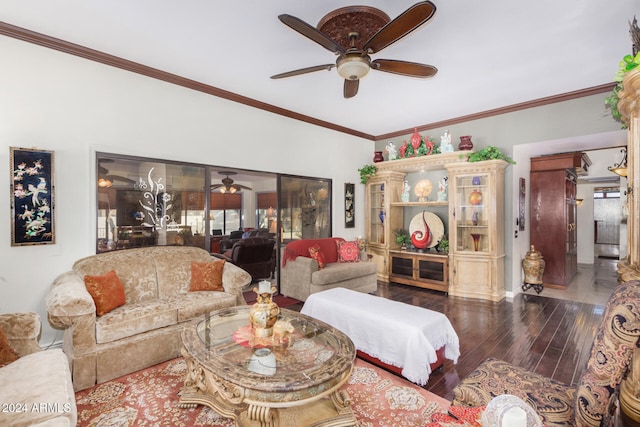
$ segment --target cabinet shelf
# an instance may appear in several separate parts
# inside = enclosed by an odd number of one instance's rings
[[[398,207],[434,207],[438,206],[447,207],[448,205],[448,201],[433,201],[419,202],[395,202],[391,203],[391,206]]]

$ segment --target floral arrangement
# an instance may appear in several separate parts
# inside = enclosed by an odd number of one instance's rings
[[[507,156],[498,148],[494,146],[489,146],[476,151],[467,155],[468,162],[477,162],[487,160],[503,160],[509,162],[507,163],[515,164],[515,161],[511,158]]]
[[[618,110],[619,92],[622,91],[623,87],[622,81],[626,73],[636,68],[640,65],[640,52],[634,56],[632,55],[625,55],[620,62],[619,69],[614,79],[616,83],[611,94],[605,99],[605,105],[610,111],[612,118],[616,121],[622,124],[623,129],[627,127],[627,125],[623,120],[621,114]]]
[[[366,165],[361,168],[357,170],[360,174],[361,183],[366,184],[371,176],[375,175],[377,168],[375,165]]]
[[[625,55],[619,63],[619,68],[614,78],[616,83],[611,94],[605,99],[605,105],[610,111],[612,118],[616,121],[622,124],[622,128],[626,128],[627,125],[622,118],[621,114],[618,109],[619,93],[623,88],[622,80],[627,73],[632,70],[637,68],[640,63],[640,28],[638,27],[636,17],[630,24],[630,32],[632,40],[632,55]]]
[[[424,137],[419,134],[416,127],[414,128],[414,132],[411,137],[409,143],[405,140],[399,150],[399,154],[398,158],[408,158],[441,153],[439,145],[436,145],[434,139],[429,137]]]

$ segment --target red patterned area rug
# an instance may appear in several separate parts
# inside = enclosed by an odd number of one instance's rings
[[[76,401],[78,409],[78,426],[116,426],[192,426],[233,427],[233,421],[222,417],[209,408],[201,406],[189,409],[179,408],[178,403],[186,369],[183,358],[178,358],[125,376],[76,393]],[[350,380],[343,387],[351,398],[353,411],[361,427],[402,427],[424,426],[437,419],[437,414],[446,413],[449,402],[405,380],[358,358]]]

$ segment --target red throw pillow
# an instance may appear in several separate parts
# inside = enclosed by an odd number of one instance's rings
[[[120,306],[124,305],[126,301],[123,284],[113,269],[102,276],[92,276],[86,275],[84,278],[85,286],[92,297],[96,306],[96,312],[99,317]]]
[[[18,353],[9,345],[8,339],[4,330],[0,326],[0,367],[7,365],[12,362],[16,360],[20,357]]]
[[[323,269],[326,265],[326,261],[325,256],[321,249],[319,244],[314,244],[308,248],[309,252],[311,258],[317,261],[319,269]]]
[[[223,270],[226,260],[222,259],[217,261],[200,263],[196,262],[191,262],[191,279],[189,291],[224,291],[222,278],[223,274]]]
[[[337,241],[338,262],[342,263],[359,262],[360,260],[360,253],[357,242],[353,241]]]

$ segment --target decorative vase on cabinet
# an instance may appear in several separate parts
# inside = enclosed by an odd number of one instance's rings
[[[479,162],[453,163],[445,165],[449,174],[449,254],[450,258],[449,295],[498,301],[505,297],[504,278],[504,171],[509,164],[502,160],[490,160]]]

